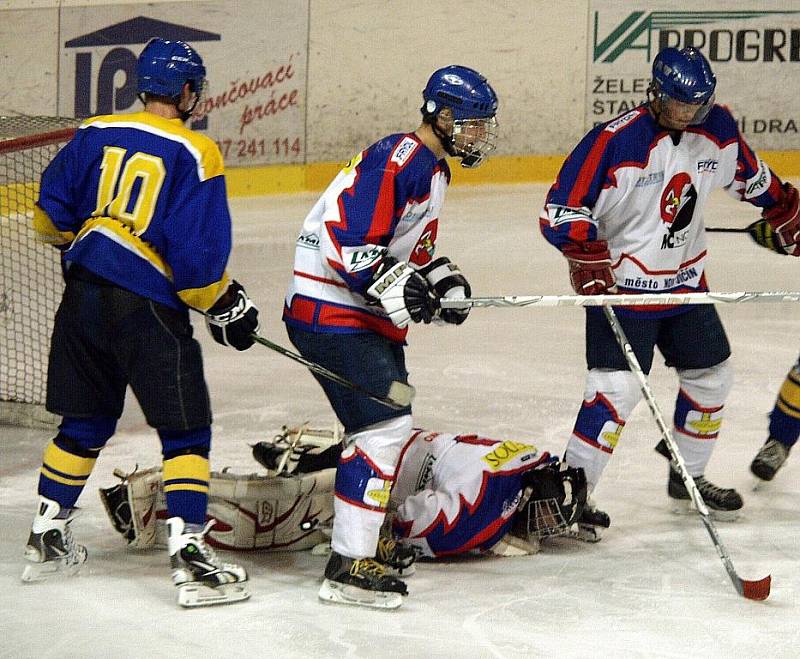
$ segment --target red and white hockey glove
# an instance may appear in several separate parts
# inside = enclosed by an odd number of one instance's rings
[[[783,194],[781,200],[774,206],[762,212],[762,218],[748,226],[748,232],[756,243],[780,254],[800,257],[800,200],[797,189],[786,181],[783,185]]]
[[[597,295],[617,292],[616,281],[611,265],[611,256],[606,241],[591,241],[583,243],[572,243],[563,248],[562,253],[568,259],[571,284],[576,293],[583,295]]]

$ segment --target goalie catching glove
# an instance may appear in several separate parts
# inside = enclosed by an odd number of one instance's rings
[[[800,256],[800,201],[797,189],[789,183],[785,182],[782,189],[783,193],[779,202],[772,207],[762,211],[762,218],[749,225],[747,229],[752,239],[760,245],[782,255]]]
[[[257,308],[247,295],[243,287],[237,281],[233,280],[225,293],[206,313],[206,325],[214,340],[223,345],[234,347],[240,351],[246,350],[253,345],[254,341],[250,334],[256,333],[259,327]]]
[[[364,296],[369,300],[380,303],[393,324],[399,328],[405,328],[410,321],[430,323],[436,310],[436,302],[425,279],[408,264],[385,253],[373,276],[372,281]]]
[[[611,265],[611,257],[607,242],[603,240],[580,243],[570,243],[563,248],[562,253],[568,259],[571,284],[576,293],[580,295],[599,295],[609,293],[613,294],[617,292],[616,281]]]
[[[439,298],[459,299],[471,297],[471,287],[456,264],[452,263],[447,257],[439,257],[419,270],[419,274],[423,275],[435,294]],[[463,323],[469,313],[470,307],[459,309],[439,309],[438,316],[444,322],[457,325]]]

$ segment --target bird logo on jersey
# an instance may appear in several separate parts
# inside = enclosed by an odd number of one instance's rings
[[[661,218],[667,227],[668,233],[663,237],[661,249],[681,246],[686,240],[686,233],[680,233],[691,224],[697,197],[697,193],[689,175],[683,171],[672,177],[665,187],[660,200],[660,210]]]
[[[680,172],[672,177],[665,187],[661,197],[661,218],[668,227],[672,234],[687,227],[691,222],[697,196],[696,191],[688,174],[684,172]]]
[[[426,266],[431,260],[435,250],[435,244],[438,228],[438,219],[434,219],[425,227],[411,253],[409,261],[417,266]]]

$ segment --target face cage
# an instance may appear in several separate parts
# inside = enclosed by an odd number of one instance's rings
[[[186,110],[181,112],[181,114],[183,121],[187,121],[193,114],[196,108],[204,103],[207,97],[208,82],[206,78],[203,78],[200,83],[198,90],[192,90],[194,97],[193,103]]]
[[[494,116],[489,118],[454,120],[451,142],[455,154],[461,158],[461,166],[465,168],[473,168],[478,167],[496,146],[498,122]]]
[[[525,508],[523,515],[527,517],[524,521],[527,537],[543,538],[564,535],[567,531],[569,526],[562,509],[555,498],[537,499],[530,502]]]
[[[669,103],[680,103],[685,106],[696,105],[697,109],[693,117],[688,121],[687,126],[699,125],[704,122],[715,102],[715,94],[713,93],[707,101],[699,104],[692,104],[683,102],[668,96],[665,92],[661,91],[658,85],[654,83],[647,89],[648,99],[653,100],[658,100],[660,105],[659,117],[663,115],[670,119],[670,114],[667,110]]]

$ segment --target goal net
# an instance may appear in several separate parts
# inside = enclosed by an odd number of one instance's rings
[[[14,116],[0,118],[0,423],[32,426],[56,422],[55,418],[44,410],[48,350],[53,319],[63,288],[58,251],[37,241],[32,228],[33,207],[38,196],[39,180],[44,169],[56,153],[71,137],[79,120],[69,118]]]

